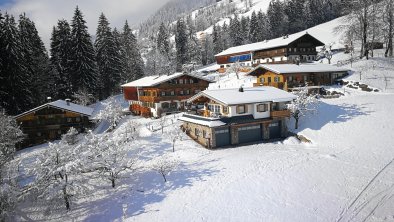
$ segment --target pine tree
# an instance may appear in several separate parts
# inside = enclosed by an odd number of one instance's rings
[[[287,16],[284,11],[284,6],[282,2],[278,0],[272,0],[269,5],[267,12],[267,15],[268,19],[271,29],[272,34],[274,38],[277,37],[287,34],[288,30],[288,21]]]
[[[59,20],[57,26],[53,28],[50,47],[50,52],[51,56],[50,61],[52,66],[55,71],[55,80],[57,93],[56,98],[61,99],[71,98],[72,94],[71,81],[71,64],[70,60],[71,44],[71,29],[68,22],[65,20]]]
[[[140,78],[144,76],[144,71],[143,66],[144,64],[138,47],[136,38],[129,26],[127,20],[123,28],[122,38],[121,41],[124,55],[121,57],[123,57],[123,61],[125,77],[122,78],[127,80],[128,81],[132,81]]]
[[[71,35],[71,50],[70,54],[71,70],[71,84],[73,92],[83,91],[87,90],[91,93],[95,92],[97,85],[97,72],[96,67],[94,50],[90,35],[89,34],[87,29],[86,22],[83,17],[82,12],[76,7],[72,21],[71,28],[72,26]]]
[[[157,39],[157,47],[160,53],[161,53],[168,56],[170,48],[169,37],[168,32],[164,24],[165,23],[161,23],[158,34]]]
[[[19,31],[16,25],[14,17],[6,13],[4,16],[4,20],[1,25],[2,34],[1,38],[3,43],[0,46],[2,65],[0,76],[1,81],[0,88],[0,107],[5,108],[8,114],[15,115],[32,107],[33,103],[32,94],[30,90],[32,81],[27,69],[25,58],[24,58],[22,45],[19,36]]]
[[[241,28],[240,32],[241,31],[240,35],[242,39],[242,44],[246,44],[250,43],[249,38],[249,32],[250,26],[249,28],[250,18],[247,16],[242,16],[241,20],[240,21]]]
[[[241,24],[238,18],[237,14],[235,14],[235,16],[230,22],[230,34],[232,45],[233,46],[238,46],[243,44],[243,36]]]
[[[214,25],[213,28],[212,37],[213,49],[213,53],[216,54],[221,53],[219,52],[223,51],[223,42],[221,33],[221,29],[220,25]]]
[[[22,14],[19,20],[19,34],[21,41],[23,51],[24,59],[26,62],[26,67],[30,76],[31,81],[29,90],[31,91],[34,96],[32,101],[34,106],[38,106],[45,102],[48,96],[52,96],[55,92],[55,86],[54,78],[53,74],[50,69],[49,59],[44,44],[39,36],[36,28],[34,23],[29,18]]]
[[[126,62],[124,58],[125,54],[124,50],[122,46],[122,34],[118,31],[116,27],[115,27],[112,32],[113,37],[114,41],[114,45],[119,57],[119,67],[120,83],[126,83],[127,81],[126,77],[125,76],[125,62]]]
[[[259,22],[256,14],[255,11],[253,11],[251,17],[249,27],[249,41],[252,43],[258,42],[260,38],[259,37],[259,31],[263,31],[261,30],[259,30]]]
[[[291,0],[287,2],[286,8],[286,12],[290,26],[289,24],[288,28],[288,32],[285,34],[290,34],[298,32],[306,29],[308,27],[307,26],[305,18],[304,8],[305,0]]]
[[[115,41],[108,21],[102,12],[99,19],[95,42],[96,58],[100,83],[99,88],[99,98],[104,99],[108,97],[114,93],[118,88],[120,81],[120,73],[121,67],[120,63],[121,61],[120,54],[116,47]]]
[[[185,23],[182,18],[177,21],[175,36],[176,50],[176,70],[178,71],[182,71],[182,65],[187,63],[189,59],[188,56],[188,51],[187,47],[188,43],[187,28]]]
[[[232,46],[231,41],[229,27],[225,22],[222,27],[221,35],[222,41],[222,48],[223,50],[228,48]]]

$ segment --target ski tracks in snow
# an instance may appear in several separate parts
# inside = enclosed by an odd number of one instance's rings
[[[379,191],[373,195],[374,189],[376,189],[376,184],[382,182],[379,178],[382,178],[384,173],[388,171],[387,169],[393,166],[394,158],[381,169],[375,175],[366,185],[361,191],[353,200],[349,205],[349,206],[343,209],[340,214],[336,221],[337,222],[349,221],[353,221],[359,216],[364,216],[359,214],[367,210],[363,219],[359,218],[358,217],[357,221],[366,221],[371,218],[374,214],[376,210],[394,197],[394,184],[386,185],[389,187],[380,191]],[[378,186],[381,187],[382,185]]]

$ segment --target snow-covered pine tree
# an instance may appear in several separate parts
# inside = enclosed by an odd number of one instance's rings
[[[125,21],[121,41],[122,49],[124,62],[123,63],[124,69],[123,74],[124,72],[125,77],[122,78],[126,80],[127,81],[133,81],[140,78],[144,76],[144,68],[143,70],[144,65],[140,52],[137,42],[137,40],[130,27],[129,26],[127,21]]]
[[[286,34],[290,34],[298,32],[306,29],[307,27],[305,20],[305,16],[304,9],[305,0],[291,0],[286,3],[285,7],[286,7],[285,13],[287,14],[288,21],[289,23],[288,30]]]
[[[213,27],[212,38],[213,46],[213,50],[214,54],[217,54],[223,51],[223,42],[221,32],[221,26],[215,24]]]
[[[97,65],[100,85],[98,83],[98,88],[100,89],[99,98],[104,99],[108,97],[116,92],[118,88],[120,81],[120,75],[122,66],[121,61],[120,53],[117,48],[111,28],[109,27],[109,23],[107,19],[103,13],[100,16],[96,33],[95,48]]]
[[[231,41],[230,33],[229,28],[229,27],[225,21],[222,27],[221,34],[222,42],[222,46],[223,50],[224,50],[232,46]]]
[[[71,98],[72,94],[71,81],[71,65],[70,61],[71,43],[71,29],[69,23],[65,20],[59,20],[56,27],[53,28],[50,47],[50,55],[51,53],[50,61],[52,66],[56,71],[56,75],[55,81],[57,93],[57,99],[64,99]]]
[[[3,81],[0,85],[0,91],[2,92],[0,95],[0,107],[5,108],[8,114],[15,115],[32,107],[33,101],[30,84],[31,84],[31,77],[28,73],[25,59],[23,52],[22,45],[19,36],[19,31],[16,25],[14,17],[6,12],[2,25],[2,36],[1,38],[3,42],[0,49],[0,55],[2,62],[0,77]]]
[[[94,50],[90,35],[89,34],[87,29],[86,22],[83,17],[82,13],[77,6],[75,10],[71,25],[71,49],[70,53],[71,71],[71,80],[73,93],[81,89],[88,90],[91,94],[96,92],[98,78],[97,77],[97,73]]]
[[[42,104],[46,102],[46,97],[54,95],[55,91],[55,80],[53,74],[50,69],[49,59],[44,44],[39,36],[35,25],[25,14],[21,14],[19,18],[19,34],[21,41],[23,51],[24,59],[26,62],[28,72],[31,77],[31,81],[29,90],[31,91],[34,96],[33,99],[33,106],[37,106]]]
[[[287,34],[288,28],[288,19],[286,13],[285,15],[284,7],[284,3],[279,0],[272,0],[269,5],[267,12],[267,15],[270,26],[271,27],[272,37],[278,37]]]
[[[159,28],[159,31],[157,37],[157,48],[161,54],[167,55],[168,56],[170,49],[169,35],[167,30],[166,27],[163,22],[162,22]]]
[[[236,13],[234,17],[234,18],[231,19],[230,22],[229,34],[231,39],[232,46],[238,46],[243,44],[243,35],[248,33],[242,33],[242,29],[241,24],[237,15]]]
[[[176,71],[182,71],[182,65],[185,64],[189,61],[188,54],[188,50],[187,45],[188,47],[188,41],[187,28],[183,18],[180,18],[177,22],[175,34],[176,52]]]
[[[270,26],[266,13],[265,13],[260,10],[257,15],[259,31],[258,40],[258,42],[261,41],[267,40],[272,38],[271,26]]]
[[[192,20],[190,16],[187,19],[187,37],[188,35],[187,44],[187,51],[188,53],[187,57],[187,61],[197,65],[200,65],[202,62],[202,50],[201,45],[196,35],[196,27],[195,29],[193,18]]]
[[[249,27],[249,41],[252,43],[258,42],[259,40],[259,33],[261,30],[259,28],[259,22],[256,14],[255,11],[253,11],[251,17]]]
[[[393,46],[394,26],[394,0],[385,0],[385,6],[386,4],[384,11],[385,16],[383,18],[385,19],[383,19],[385,23],[387,28],[386,29],[386,40],[387,44],[385,52],[385,57],[389,56],[392,57],[393,55]]]
[[[240,20],[241,30],[240,29],[241,33],[240,34],[242,38],[243,44],[247,44],[250,43],[249,38],[249,31],[250,27],[249,26],[250,20],[249,16],[242,16]]]

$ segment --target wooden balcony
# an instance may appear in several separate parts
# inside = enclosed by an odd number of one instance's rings
[[[282,110],[278,111],[271,111],[271,118],[277,118],[290,117],[291,113],[290,114],[290,110]]]

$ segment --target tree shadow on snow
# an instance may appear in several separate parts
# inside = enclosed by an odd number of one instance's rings
[[[122,182],[122,184],[128,183],[128,186],[124,186],[124,189],[113,190],[113,194],[109,195],[106,197],[89,203],[89,206],[94,206],[94,209],[91,209],[84,221],[106,221],[121,220],[123,213],[123,205],[127,203],[126,217],[131,217],[146,213],[150,211],[159,211],[159,209],[152,209],[147,211],[146,206],[163,201],[170,192],[179,189],[191,186],[198,181],[204,181],[211,176],[215,174],[220,170],[209,168],[200,169],[202,168],[195,169],[199,165],[204,165],[217,160],[210,161],[202,162],[189,165],[180,164],[177,168],[167,176],[167,182],[165,183],[162,176],[157,172],[150,169],[139,173],[134,177]]]
[[[308,117],[300,117],[299,127],[298,131],[308,128],[314,130],[319,130],[323,128],[326,124],[331,123],[337,123],[346,122],[350,120],[362,116],[369,115],[374,112],[368,109],[368,104],[363,104],[359,105],[351,104],[331,105],[321,101],[318,108],[317,113],[313,114],[308,114]],[[294,120],[292,117],[290,125],[290,130],[294,129]]]

